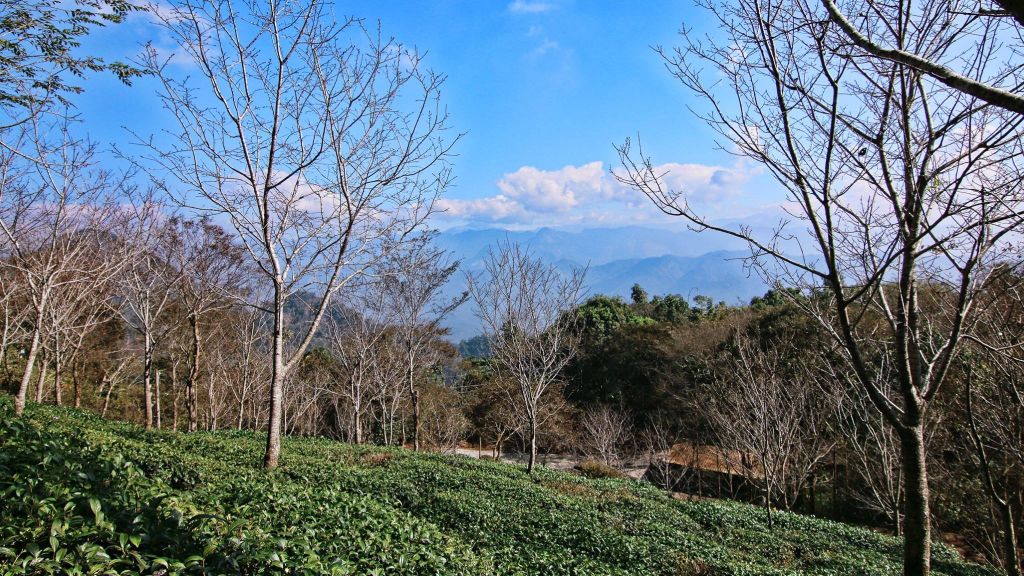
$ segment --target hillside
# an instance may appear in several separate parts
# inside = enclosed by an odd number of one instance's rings
[[[532,478],[513,465],[312,439],[287,439],[280,470],[269,473],[259,469],[262,438],[243,432],[197,433],[146,432],[131,424],[105,421],[84,412],[35,406],[23,422],[12,419],[9,398],[0,396],[0,574],[84,573],[299,574],[737,574],[898,574],[899,541],[867,530],[797,515],[779,514],[775,529],[767,529],[760,509],[736,503],[675,501],[647,484],[623,480],[598,480],[542,469]],[[935,559],[936,575],[996,574],[985,568],[961,562],[952,551],[940,546]]]

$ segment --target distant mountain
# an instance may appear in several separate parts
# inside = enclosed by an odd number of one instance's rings
[[[746,303],[753,297],[764,293],[767,288],[760,278],[745,269],[742,258],[749,256],[749,252],[737,251],[717,251],[695,257],[668,255],[649,258],[619,260],[588,269],[587,283],[590,294],[602,294],[628,296],[634,283],[639,283],[651,296],[674,293],[690,298],[699,294],[710,296],[717,301],[721,300],[729,304]]]
[[[633,284],[638,282],[651,296],[676,292],[688,298],[701,294],[731,304],[744,303],[766,291],[766,286],[756,275],[747,271],[741,259],[749,254],[739,242],[713,234],[698,234],[681,227],[679,231],[639,227],[585,229],[579,232],[545,228],[529,232],[493,229],[448,231],[439,235],[437,244],[449,250],[462,261],[462,271],[479,272],[488,247],[505,240],[529,246],[535,255],[566,269],[589,265],[586,281],[588,294],[606,294],[627,297]],[[454,341],[469,338],[482,332],[471,303],[467,303],[451,315],[447,323]],[[461,274],[447,289],[452,295],[465,289]]]
[[[453,251],[469,263],[483,258],[488,246],[504,241],[530,245],[536,255],[552,261],[568,261],[595,266],[625,259],[635,259],[656,257],[668,255],[683,256],[699,256],[713,251],[730,250],[743,250],[746,246],[741,241],[718,234],[699,234],[681,226],[675,230],[629,226],[629,227],[585,229],[581,231],[570,231],[551,228],[543,228],[533,231],[512,231],[493,229],[448,231],[439,236],[439,245]]]

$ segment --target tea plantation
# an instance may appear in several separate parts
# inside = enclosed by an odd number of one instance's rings
[[[543,469],[531,477],[519,466],[375,447],[353,446],[317,439],[287,439],[280,469],[270,473],[261,470],[262,438],[250,433],[148,433],[134,425],[104,420],[84,412],[46,407],[31,408],[23,420],[14,419],[9,399],[0,396],[0,574],[387,574],[744,575],[765,574],[898,575],[900,541],[867,530],[798,515],[779,514],[774,530],[766,527],[762,510],[747,505],[719,502],[690,503],[671,499],[649,485],[625,480],[593,480]],[[995,575],[993,570],[963,562],[948,548],[938,547],[935,558],[936,575]]]

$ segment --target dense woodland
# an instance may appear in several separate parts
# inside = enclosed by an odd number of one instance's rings
[[[529,473],[550,453],[585,457],[587,473],[617,475],[616,467],[649,466],[647,479],[669,490],[746,500],[763,505],[770,530],[775,509],[792,510],[877,526],[905,536],[904,574],[928,574],[932,538],[956,533],[968,552],[1019,575],[1024,502],[1024,309],[1019,232],[1024,216],[1022,181],[1021,13],[1008,1],[979,10],[970,3],[872,4],[866,15],[857,4],[742,1],[718,6],[719,39],[683,35],[683,48],[658,50],[671,72],[709,106],[702,117],[738,155],[762,164],[790,194],[789,215],[770,236],[706,220],[686,202],[685,190],[669,190],[639,143],[623,142],[616,177],[687,226],[744,239],[751,247],[750,268],[775,288],[746,305],[726,305],[706,296],[650,295],[637,284],[629,300],[586,293],[586,270],[561,272],[520,245],[493,245],[479,270],[466,270],[433,244],[432,215],[451,178],[455,135],[440,97],[444,76],[424,68],[417,52],[368,29],[360,19],[339,19],[328,4],[183,2],[151,14],[197,68],[181,76],[156,49],[127,64],[73,55],[82,37],[142,9],[122,2],[94,0],[74,9],[46,2],[3,4],[0,151],[0,383],[20,416],[29,402],[71,405],[157,429],[266,431],[265,468],[278,467],[284,436],[316,436],[351,443],[524,455]],[[92,73],[157,79],[163,108],[175,126],[159,137],[129,134],[112,149],[89,140],[72,103]],[[446,339],[445,317],[460,305],[474,308],[482,335],[456,345]],[[718,467],[700,465],[707,449],[715,453]]]

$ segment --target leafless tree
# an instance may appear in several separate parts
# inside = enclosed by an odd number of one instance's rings
[[[255,308],[246,307],[236,309],[227,315],[228,326],[220,331],[232,343],[227,347],[233,357],[230,363],[232,370],[228,376],[228,384],[233,399],[237,404],[236,428],[241,430],[248,421],[252,428],[257,428],[261,419],[260,414],[269,381],[271,363],[269,362],[270,344],[269,340],[270,332],[269,319],[263,311]]]
[[[1005,273],[983,298],[980,328],[973,334],[976,338],[971,355],[965,359],[964,409],[970,441],[968,449],[972,451],[979,465],[981,483],[994,511],[993,518],[1000,540],[997,553],[1008,575],[1020,576],[1019,529],[1021,500],[1024,495],[1024,347],[1024,291],[1018,271],[1003,265]]]
[[[207,219],[190,220],[177,218],[171,222],[170,255],[171,265],[176,271],[179,282],[179,303],[186,318],[190,330],[191,342],[189,369],[186,382],[186,403],[189,420],[188,431],[196,431],[198,424],[198,390],[203,342],[202,325],[210,314],[225,310],[242,302],[244,295],[246,273],[251,272],[246,265],[245,255],[225,230]]]
[[[107,369],[103,373],[98,391],[103,400],[101,415],[105,417],[108,411],[111,399],[114,395],[114,391],[119,385],[129,379],[127,375],[134,369],[134,365],[137,358],[135,355],[123,353],[122,351],[115,351]]]
[[[420,388],[425,397],[421,432],[423,436],[422,443],[433,450],[443,453],[454,453],[461,441],[465,439],[466,433],[469,427],[469,423],[462,409],[462,398],[454,391],[441,384],[433,383]]]
[[[114,199],[124,192],[123,181],[111,173],[96,168],[97,157],[95,144],[72,136],[70,120],[34,117],[16,129],[18,135],[7,142],[11,146],[0,152],[0,234],[3,238],[4,257],[0,259],[0,267],[19,286],[27,303],[29,329],[24,367],[15,401],[15,412],[22,415],[30,381],[44,341],[56,292],[78,294],[106,281],[125,262],[110,235],[119,228],[114,224],[121,215]],[[96,253],[107,253],[107,258],[94,258]],[[31,161],[22,151],[31,150]]]
[[[727,4],[708,2],[720,30],[703,38],[684,32],[685,48],[661,52],[674,75],[709,105],[700,115],[726,139],[732,152],[762,164],[789,193],[789,214],[805,225],[798,231],[782,222],[774,235],[761,236],[745,226],[720,225],[698,215],[682,191],[671,189],[643,149],[619,148],[624,168],[618,176],[652,199],[664,212],[682,217],[699,230],[714,230],[748,241],[760,272],[784,284],[816,291],[818,297],[803,301],[842,349],[850,370],[901,440],[905,519],[904,575],[915,576],[929,574],[931,536],[924,428],[929,407],[941,390],[974,322],[974,300],[989,276],[985,271],[1009,233],[1021,224],[1022,191],[1020,185],[1021,117],[949,86],[898,60],[879,58],[852,46],[823,6],[812,2],[776,3],[769,0],[740,0]],[[864,36],[921,50],[918,55],[934,62],[963,61],[964,74],[976,80],[1000,76],[1000,64],[987,49],[977,50],[969,30],[949,25],[948,12],[974,7],[966,2],[906,3],[872,4],[859,29]],[[866,348],[884,341],[893,355],[895,381],[888,395],[877,387]]]
[[[365,441],[363,425],[367,410],[379,397],[384,390],[376,385],[374,364],[378,358],[378,351],[388,334],[386,327],[379,322],[372,311],[380,306],[365,306],[362,310],[349,312],[341,318],[331,317],[326,324],[331,351],[342,368],[341,380],[333,389],[333,393],[344,403],[351,420],[346,425],[349,441],[359,445]]]
[[[579,331],[574,312],[579,303],[585,271],[576,268],[564,276],[554,267],[532,256],[528,250],[518,245],[505,243],[489,250],[480,275],[467,275],[467,282],[500,374],[516,384],[514,404],[521,410],[526,422],[525,430],[529,454],[528,471],[532,472],[536,462],[538,430],[547,393],[561,382],[563,369],[578,351]]]
[[[0,268],[0,314],[2,314],[2,332],[0,332],[0,371],[0,377],[4,381],[8,381],[12,376],[12,368],[7,351],[23,342],[26,335],[26,321],[29,317],[30,309],[25,300],[27,295],[18,281],[18,275],[5,268]],[[8,254],[7,250],[3,248],[3,254]]]
[[[1018,114],[1024,114],[1024,94],[1020,93],[1024,81],[1024,66],[1020,61],[1021,34],[1024,29],[1024,7],[1016,0],[994,0],[999,9],[986,8],[976,3],[954,2],[944,12],[942,25],[959,30],[959,41],[970,39],[973,53],[965,49],[963,54],[936,53],[935,49],[898,42],[897,34],[878,34],[879,30],[870,21],[887,17],[885,12],[866,8],[864,1],[846,2],[850,14],[857,14],[857,20],[869,20],[863,32],[833,0],[821,0],[830,18],[854,46],[869,55],[901,64],[920,72],[949,87]],[[989,65],[986,75],[978,75],[976,56],[996,61],[999,65]],[[963,67],[967,72],[956,70]]]
[[[630,435],[631,427],[631,417],[627,411],[602,404],[585,410],[580,419],[581,432],[585,443],[585,452],[591,457],[611,466],[618,465],[624,450],[624,444]]]
[[[160,205],[147,201],[137,207],[136,224],[137,229],[131,235],[133,258],[118,276],[117,283],[122,305],[119,310],[124,323],[141,336],[143,398],[146,429],[152,428],[154,424],[153,370],[157,347],[174,327],[174,319],[170,311],[177,299],[179,274],[171,264],[171,228]]]
[[[668,492],[672,491],[685,479],[688,474],[699,473],[699,454],[694,450],[685,456],[693,456],[683,460],[692,466],[681,466],[672,460],[672,453],[674,448],[685,440],[675,426],[670,415],[663,410],[659,409],[647,415],[646,421],[640,433],[640,441],[648,459],[649,473],[648,478]]]
[[[763,490],[769,526],[773,525],[772,508],[776,502],[787,510],[792,508],[806,487],[816,469],[831,452],[835,443],[825,429],[834,411],[815,380],[806,360],[796,356],[806,352],[774,343],[763,348],[749,336],[740,336],[736,338],[733,355],[707,391],[708,414],[717,439],[727,455],[734,455],[733,468],[743,471],[744,477]]]
[[[995,520],[1001,536],[1000,559],[1008,575],[1017,576],[1021,575],[1021,565],[1017,527],[1024,474],[1024,402],[1021,395],[1022,383],[1020,359],[1012,364],[997,361],[980,370],[969,369],[964,393],[969,436],[981,470],[982,486],[996,512]]]
[[[900,442],[895,430],[885,422],[884,417],[856,381],[856,377],[848,372],[845,366],[836,367],[830,363],[822,363],[826,378],[837,386],[846,397],[837,404],[836,423],[842,439],[846,464],[850,471],[859,481],[853,496],[868,509],[882,514],[895,528],[897,534],[902,534],[902,514],[903,490]],[[892,370],[891,359],[882,358],[875,365],[876,386],[887,394],[891,394]]]
[[[433,234],[425,233],[411,240],[407,248],[394,252],[392,257],[385,263],[381,276],[383,303],[390,311],[404,352],[405,368],[405,378],[412,406],[414,450],[420,451],[421,414],[417,381],[429,358],[430,348],[443,329],[441,324],[445,317],[468,299],[468,292],[452,298],[445,298],[442,291],[459,267],[458,261],[453,262],[447,252],[432,245]]]
[[[392,328],[385,328],[382,336],[371,349],[372,355],[370,362],[372,370],[372,383],[376,405],[377,422],[380,429],[381,442],[385,445],[393,445],[404,439],[404,435],[396,438],[396,426],[401,424],[402,413],[408,401],[408,390],[405,379],[405,364],[403,350]]]
[[[284,385],[308,348],[334,295],[417,228],[434,209],[434,198],[448,183],[447,157],[455,138],[445,139],[446,114],[438,102],[443,78],[424,70],[418,54],[366,30],[359,21],[336,22],[331,5],[318,0],[305,3],[266,2],[240,5],[221,0],[199,3],[183,0],[165,13],[164,27],[199,68],[195,76],[176,81],[155,50],[150,52],[146,66],[162,81],[164,103],[181,126],[171,146],[158,148],[151,160],[172,179],[167,189],[195,191],[179,199],[203,213],[226,216],[256,268],[259,279],[273,296],[261,305],[273,319],[270,407],[265,467],[274,468],[279,459]],[[314,294],[309,322],[296,331],[285,315],[286,305],[298,291]]]
[[[51,297],[51,305],[44,321],[48,349],[50,353],[53,370],[55,404],[61,405],[63,400],[63,385],[67,367],[74,368],[93,331],[116,316],[112,300],[114,281],[100,277],[93,277],[88,280],[97,281],[90,285],[71,285],[54,290]],[[79,407],[81,403],[80,389],[76,380],[74,395],[75,406]],[[105,252],[91,254],[92,259],[104,259],[111,256]],[[91,267],[102,267],[103,263],[94,263]]]
[[[501,459],[504,443],[513,437],[522,433],[522,422],[514,402],[518,385],[499,375],[490,374],[475,390],[478,417],[476,421],[476,432],[481,443],[485,441],[492,442],[492,458]]]

